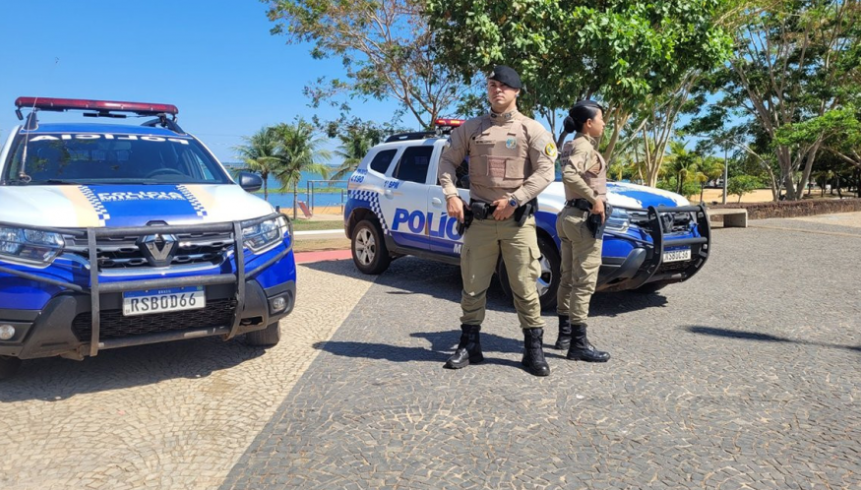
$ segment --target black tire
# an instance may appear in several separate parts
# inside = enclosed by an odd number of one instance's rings
[[[538,244],[541,255],[540,261],[542,271],[537,283],[538,292],[542,310],[550,310],[556,307],[557,303],[557,294],[560,282],[560,278],[561,260],[559,252],[553,240],[539,233],[538,238]],[[504,262],[501,260],[497,272],[499,281],[504,293],[511,299],[512,294]]]
[[[637,293],[644,294],[652,294],[657,292],[665,287],[670,283],[654,282],[652,283],[648,283],[644,285],[632,290]]]
[[[376,275],[385,271],[391,263],[391,259],[381,231],[378,225],[374,222],[367,220],[362,220],[355,227],[352,232],[351,243],[352,257],[355,265],[362,273]]]
[[[15,375],[20,366],[22,361],[18,357],[4,356],[0,356],[0,380],[6,379],[10,378]]]
[[[252,346],[269,347],[277,345],[280,340],[280,334],[279,323],[275,322],[264,329],[256,331],[249,332],[245,334],[247,344]]]

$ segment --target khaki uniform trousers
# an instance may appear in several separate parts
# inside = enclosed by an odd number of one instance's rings
[[[594,238],[586,225],[588,212],[567,206],[559,213],[556,225],[558,235],[561,241],[561,275],[557,298],[557,314],[570,316],[570,324],[584,324],[588,316],[591,296],[595,292],[600,267],[603,240]]]
[[[500,221],[491,218],[484,220],[474,220],[466,232],[461,257],[461,267],[463,288],[461,305],[463,312],[460,323],[470,325],[480,325],[485,318],[486,294],[497,265],[500,251],[505,264],[521,328],[544,328],[544,323],[541,317],[541,308],[536,286],[537,280],[540,274],[539,251],[534,217],[528,218],[522,227],[512,218]]]

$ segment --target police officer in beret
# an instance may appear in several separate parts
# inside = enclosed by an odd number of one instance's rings
[[[601,263],[602,238],[586,225],[591,216],[599,223],[606,221],[606,176],[607,166],[597,147],[605,126],[602,107],[594,101],[586,100],[575,103],[564,122],[566,133],[576,132],[574,139],[564,144],[561,159],[566,205],[559,214],[556,223],[557,233],[561,241],[561,276],[557,299],[557,310],[559,321],[559,334],[555,347],[559,349],[568,349],[567,359],[594,362],[605,362],[611,358],[608,353],[595,349],[587,338],[587,321],[590,299],[595,290]]]
[[[544,323],[541,317],[539,296],[535,284],[540,273],[539,252],[534,215],[537,205],[536,196],[554,180],[554,167],[557,151],[552,135],[537,122],[518,112],[516,99],[522,87],[521,79],[515,70],[506,66],[496,66],[487,79],[487,94],[492,109],[489,114],[468,121],[453,131],[440,161],[439,180],[446,197],[448,214],[463,223],[465,216],[472,220],[465,232],[461,256],[462,290],[461,338],[456,351],[447,361],[445,368],[458,369],[483,360],[479,334],[485,315],[486,293],[501,253],[505,263],[519,321],[525,340],[525,352],[522,363],[531,374],[538,376],[549,376],[549,368],[542,349]],[[454,184],[456,171],[467,155],[469,158],[470,202],[466,210]]]

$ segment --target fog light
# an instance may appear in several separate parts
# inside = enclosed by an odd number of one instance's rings
[[[287,306],[287,300],[283,297],[276,297],[270,301],[270,308],[272,313],[276,313],[284,310]]]
[[[9,340],[13,338],[15,334],[15,328],[11,325],[5,324],[0,326],[0,340]]]

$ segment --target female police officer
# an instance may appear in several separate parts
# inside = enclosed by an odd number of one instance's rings
[[[546,376],[550,373],[542,351],[543,329],[536,283],[540,270],[535,220],[526,212],[538,194],[554,180],[554,163],[557,153],[552,135],[537,122],[517,112],[516,99],[522,86],[519,75],[509,67],[497,66],[488,78],[487,91],[492,113],[470,120],[454,130],[449,143],[440,160],[439,180],[447,200],[447,213],[464,222],[464,207],[453,182],[457,167],[469,156],[470,205],[473,221],[465,232],[461,258],[461,269],[463,282],[461,327],[462,333],[457,350],[446,362],[446,368],[458,369],[483,360],[479,337],[480,326],[485,316],[486,293],[501,253],[506,266],[520,325],[524,332],[525,352],[522,363],[533,375]]]
[[[590,299],[595,290],[601,261],[602,239],[599,232],[597,238],[587,225],[591,213],[602,224],[605,220],[606,184],[607,165],[597,149],[597,143],[604,131],[603,111],[600,105],[590,100],[575,103],[564,122],[566,132],[576,132],[575,139],[564,144],[561,159],[566,205],[559,214],[556,225],[562,251],[561,277],[557,300],[557,311],[559,319],[559,335],[555,348],[568,349],[567,359],[595,362],[606,362],[611,356],[606,352],[598,351],[587,339],[586,330]]]

